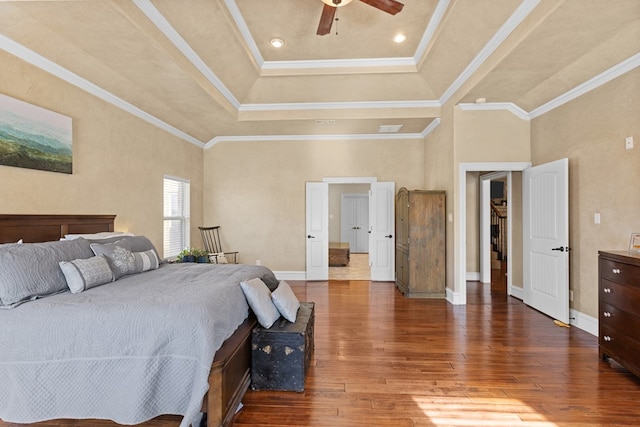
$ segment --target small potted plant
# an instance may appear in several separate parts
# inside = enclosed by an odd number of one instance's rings
[[[189,248],[184,248],[178,255],[178,262],[182,263],[195,262],[195,257],[193,251],[193,249]]]
[[[195,262],[200,263],[208,263],[209,259],[207,251],[206,251],[202,249],[192,249],[192,252],[195,258]]]

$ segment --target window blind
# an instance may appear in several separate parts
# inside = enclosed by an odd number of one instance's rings
[[[179,254],[180,251],[190,246],[190,202],[189,198],[190,190],[190,186],[189,181],[177,178],[165,176],[163,185],[164,205],[164,228],[163,241],[164,257],[173,257]]]

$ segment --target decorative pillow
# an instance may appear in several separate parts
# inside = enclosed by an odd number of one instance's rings
[[[59,262],[93,257],[88,241],[81,239],[70,241],[58,241],[39,243],[9,244],[0,246],[0,308],[14,307],[24,302],[65,291],[68,289],[64,274],[60,268]]]
[[[219,252],[221,253],[215,253],[211,254],[210,259],[212,263],[221,264],[228,264],[228,260],[223,252]]]
[[[256,278],[250,280],[241,282],[241,287],[247,300],[249,305],[255,314],[261,326],[267,329],[271,327],[276,320],[280,317],[280,313],[273,303],[271,297],[271,293],[266,285],[261,279]]]
[[[156,253],[153,249],[142,252],[132,252],[135,259],[135,272],[138,273],[150,270],[157,269],[159,266],[159,259]]]
[[[279,284],[278,288],[272,292],[271,297],[274,304],[282,316],[290,322],[295,323],[300,304],[298,299],[287,282],[283,280]]]
[[[113,281],[113,274],[104,255],[98,255],[85,259],[78,259],[71,261],[60,261],[59,264],[64,275],[68,286],[72,293],[76,294],[84,291],[90,288],[104,284]]]
[[[123,236],[114,236],[103,239],[92,239],[88,238],[90,243],[96,243],[103,244],[114,243],[120,241],[126,241],[130,246],[130,250],[133,252],[143,252],[148,250],[152,250],[156,253],[156,257],[159,259],[160,265],[162,262],[157,251],[152,243],[146,236],[138,235],[125,235]]]
[[[127,241],[121,240],[116,242],[107,244],[91,243],[90,245],[91,249],[95,255],[103,255],[107,258],[110,267],[114,275],[114,280],[117,280],[124,276],[136,273],[136,266],[135,257],[131,251],[130,245]]]

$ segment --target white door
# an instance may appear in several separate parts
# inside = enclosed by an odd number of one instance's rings
[[[523,170],[523,248],[524,254],[523,267],[524,303],[564,323],[569,323],[569,297],[568,210],[568,158]]]
[[[341,202],[341,242],[349,242],[351,253],[368,253],[369,239],[369,198],[367,194],[343,194]]]
[[[306,182],[306,232],[305,236],[306,242],[306,280],[328,280],[328,251],[329,229],[328,215],[329,187],[329,183],[310,182]]]
[[[370,233],[369,256],[371,271],[371,281],[395,281],[395,211],[394,207],[395,195],[395,184],[392,182],[377,182],[371,183],[370,202],[370,215],[369,228]]]

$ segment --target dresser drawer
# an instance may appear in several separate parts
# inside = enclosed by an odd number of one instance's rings
[[[640,317],[625,311],[621,310],[617,307],[600,301],[599,325],[604,326],[609,330],[613,329],[617,332],[634,337],[640,341]]]
[[[628,369],[636,373],[640,372],[640,358],[636,355],[640,354],[640,342],[613,329],[608,328],[605,324],[600,327],[599,343],[604,354],[614,359]]]
[[[601,257],[599,266],[600,270],[600,277],[614,282],[633,285],[634,286],[640,286],[640,268],[635,266],[607,259],[602,259]]]
[[[624,311],[636,313],[640,307],[640,288],[627,286],[604,279],[600,279],[599,301],[613,305]]]

